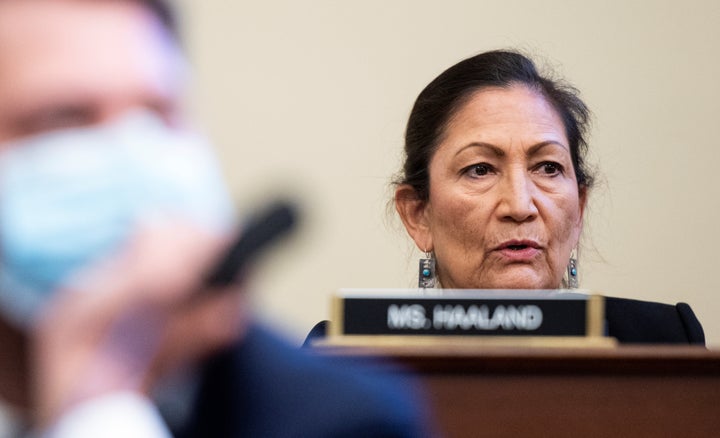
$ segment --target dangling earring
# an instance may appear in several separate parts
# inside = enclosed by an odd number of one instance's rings
[[[567,288],[574,289],[578,288],[578,279],[577,256],[577,251],[573,248],[567,267]]]
[[[419,276],[418,287],[423,288],[434,288],[436,284],[436,279],[435,260],[432,256],[432,252],[425,251],[425,258],[421,258],[419,261]]]

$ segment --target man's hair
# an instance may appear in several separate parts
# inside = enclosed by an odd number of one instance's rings
[[[177,38],[179,37],[179,33],[175,8],[169,0],[131,0],[146,7],[153,12],[172,35]]]

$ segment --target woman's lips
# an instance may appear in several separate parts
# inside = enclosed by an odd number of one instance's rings
[[[507,260],[511,262],[530,262],[543,250],[538,243],[533,241],[519,240],[514,240],[505,242],[497,247],[495,251],[502,255]]]

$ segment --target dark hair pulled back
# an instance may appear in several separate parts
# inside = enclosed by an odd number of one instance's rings
[[[508,87],[515,84],[521,84],[540,92],[557,111],[564,125],[569,143],[572,162],[579,188],[591,187],[593,179],[585,162],[587,147],[585,136],[590,120],[590,112],[576,89],[565,82],[541,75],[532,60],[518,52],[501,50],[482,53],[466,59],[450,67],[428,84],[418,97],[411,111],[405,134],[405,158],[402,172],[395,184],[410,184],[420,200],[427,200],[429,196],[429,163],[442,139],[445,130],[452,117],[475,92],[488,87]]]

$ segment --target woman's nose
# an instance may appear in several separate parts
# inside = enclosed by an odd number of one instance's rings
[[[526,171],[516,171],[505,175],[500,186],[500,200],[497,212],[502,220],[510,220],[516,222],[523,222],[531,220],[537,217],[538,212],[533,194],[534,190],[533,183]]]

